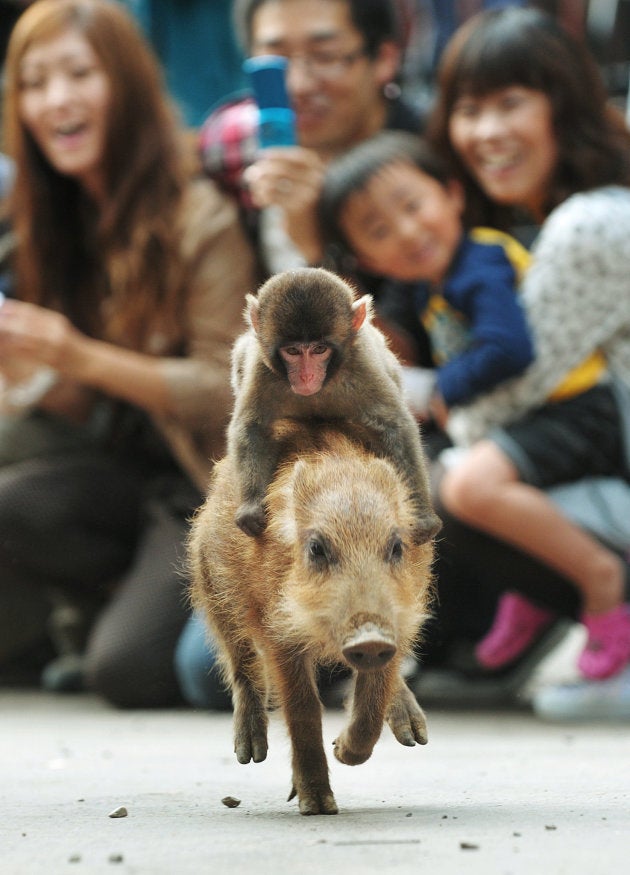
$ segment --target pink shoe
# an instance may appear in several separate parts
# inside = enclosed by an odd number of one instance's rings
[[[550,625],[556,616],[550,611],[539,607],[515,592],[507,592],[500,597],[494,621],[490,630],[476,646],[475,653],[478,662],[487,669],[499,669],[509,664],[522,654],[544,629]]]
[[[585,678],[593,680],[605,679],[619,673],[630,661],[630,606],[625,603],[611,610],[596,614],[583,614],[582,621],[587,630],[588,636],[587,643],[578,660],[578,669]]]

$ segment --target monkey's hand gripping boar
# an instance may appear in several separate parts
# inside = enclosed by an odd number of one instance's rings
[[[235,754],[240,763],[259,762],[267,757],[267,708],[272,694],[281,706],[292,744],[293,787],[289,799],[297,795],[301,814],[334,814],[338,811],[330,785],[322,733],[321,706],[315,681],[317,664],[347,664],[354,673],[347,725],[334,744],[334,756],[343,763],[355,765],[368,760],[386,720],[398,741],[406,746],[427,741],[425,716],[400,674],[401,660],[409,653],[425,615],[430,589],[431,542],[416,545],[411,536],[414,520],[408,489],[392,465],[338,435],[321,435],[322,453],[305,450],[282,465],[271,484],[266,501],[269,523],[261,538],[250,539],[233,524],[240,489],[231,457],[217,464],[208,499],[196,516],[188,546],[194,601],[206,614],[233,697]]]
[[[356,301],[352,289],[335,274],[320,268],[306,268],[275,275],[260,288],[257,298],[248,294],[246,316],[251,328],[236,341],[233,352],[232,382],[236,397],[228,434],[228,454],[235,460],[239,474],[239,505],[234,516],[237,524],[246,534],[257,537],[267,524],[262,500],[283,453],[282,442],[274,438],[274,422],[287,418],[311,422],[332,422],[377,455],[390,459],[408,483],[415,508],[414,540],[420,543],[430,540],[441,525],[430,504],[426,469],[418,426],[404,402],[399,363],[380,331],[371,322],[371,298],[368,294]]]

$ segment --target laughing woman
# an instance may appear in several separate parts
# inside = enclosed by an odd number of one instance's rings
[[[589,468],[627,491],[630,355],[630,135],[620,114],[610,106],[595,64],[583,46],[569,36],[554,19],[535,9],[508,9],[478,14],[458,31],[442,56],[438,97],[430,126],[432,139],[447,156],[466,189],[469,215],[475,222],[512,229],[525,221],[539,227],[532,263],[523,283],[522,299],[533,334],[536,359],[521,379],[498,390],[464,413],[453,412],[449,426],[462,442],[475,443],[467,463],[446,473],[441,484],[441,499],[447,510],[467,526],[448,519],[445,540],[466,559],[468,580],[482,588],[492,583],[519,590],[502,596],[492,629],[477,647],[478,660],[490,670],[503,669],[518,658],[558,612],[581,617],[588,642],[577,663],[582,674],[595,683],[625,673],[630,684],[630,575],[627,560],[578,526],[581,489],[576,485],[566,514],[559,511],[543,490],[558,483],[578,481]]]
[[[86,648],[86,683],[119,706],[167,705],[178,701],[179,693],[172,665],[174,646],[186,619],[185,582],[177,568],[189,514],[199,501],[213,460],[221,451],[230,404],[229,358],[232,341],[242,327],[243,294],[253,286],[252,257],[233,208],[208,181],[193,180],[155,59],[122,6],[102,0],[37,0],[20,17],[11,36],[5,67],[4,132],[16,173],[8,213],[15,244],[11,256],[13,291],[0,307],[0,372],[3,388],[0,430],[0,663],[19,659],[41,633],[50,598],[104,603]]]

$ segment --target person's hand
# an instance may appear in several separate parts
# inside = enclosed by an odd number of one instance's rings
[[[62,378],[38,404],[43,407],[82,415],[81,408],[90,404],[94,391],[125,400],[144,409],[162,414],[173,411],[173,398],[162,370],[160,358],[90,337],[75,327],[65,315],[36,305],[15,300],[6,300],[0,307],[0,361],[21,359],[52,370]]]
[[[436,384],[436,375],[434,369],[411,366],[402,366],[401,371],[402,386],[407,404],[413,415],[421,421],[427,420],[431,417],[430,406]]]
[[[72,376],[73,359],[84,336],[77,330],[63,314],[40,306],[7,298],[0,307],[0,356],[9,359],[23,359],[49,367]]]
[[[254,204],[260,208],[276,205],[282,209],[285,215],[287,234],[302,253],[309,264],[321,261],[322,249],[317,225],[316,208],[324,177],[325,166],[316,153],[311,150],[298,147],[282,147],[264,150],[256,162],[245,171],[245,180],[249,187]]]
[[[34,305],[12,300],[4,300],[0,306],[0,410],[5,413],[17,414],[35,405],[77,421],[85,421],[92,407],[93,393],[82,383],[77,352],[84,337],[62,314]]]

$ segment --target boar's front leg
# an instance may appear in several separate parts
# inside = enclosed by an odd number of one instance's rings
[[[399,676],[399,684],[387,714],[386,719],[395,737],[404,746],[414,746],[416,742],[420,744],[426,744],[428,740],[426,721],[424,713],[413,694],[402,677]]]
[[[349,723],[341,734],[334,742],[334,754],[339,761],[348,765],[356,765],[365,762],[371,755],[375,744],[380,736],[387,711],[391,701],[397,690],[397,681],[399,670],[398,660],[393,660],[383,670],[358,672],[356,676],[350,709]]]
[[[327,814],[338,814],[338,809],[329,783],[328,766],[323,744],[322,721],[322,708],[317,691],[312,663],[306,656],[298,657],[294,654],[285,654],[278,662],[278,687],[281,694],[282,706],[292,745],[292,765],[293,783],[289,801],[297,795],[300,813],[304,815]]]

